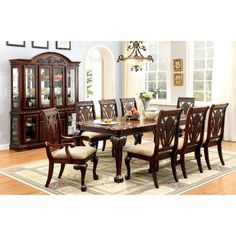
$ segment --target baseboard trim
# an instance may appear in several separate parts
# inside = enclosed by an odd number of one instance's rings
[[[9,144],[1,144],[0,146],[0,150],[4,150],[9,149]]]

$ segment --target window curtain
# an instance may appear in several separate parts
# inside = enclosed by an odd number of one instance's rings
[[[232,41],[228,42],[224,41],[218,42],[214,42],[214,60],[212,93],[212,103],[224,103],[228,101],[229,105],[226,111],[225,130],[224,136],[224,140],[231,141],[236,141],[236,101],[235,97],[236,91],[236,41]]]

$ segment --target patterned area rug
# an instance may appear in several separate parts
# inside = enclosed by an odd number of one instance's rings
[[[186,156],[186,167],[188,178],[186,179],[183,178],[181,169],[179,165],[177,167],[177,171],[179,182],[175,182],[171,170],[170,162],[166,160],[160,161],[160,169],[157,174],[159,189],[156,189],[153,184],[152,175],[147,172],[148,164],[144,161],[132,159],[131,162],[131,178],[128,182],[126,179],[123,183],[118,184],[114,182],[115,170],[115,162],[113,157],[111,157],[111,150],[108,149],[103,152],[99,149],[97,153],[99,160],[97,172],[100,176],[100,180],[94,181],[92,177],[92,164],[90,161],[86,175],[86,184],[88,188],[87,192],[80,192],[80,171],[74,170],[72,165],[67,165],[63,174],[62,179],[58,179],[57,177],[60,165],[55,165],[53,178],[48,188],[43,187],[46,181],[48,168],[48,160],[37,161],[10,167],[8,168],[0,169],[0,173],[4,174],[26,184],[45,192],[49,194],[64,195],[64,194],[71,195],[146,195],[181,194],[189,190],[230,173],[236,170],[236,153],[230,152],[224,152],[224,158],[226,165],[222,167],[216,149],[210,149],[209,155],[211,160],[212,170],[208,170],[203,156],[202,159],[203,173],[199,172],[196,161],[191,153]],[[126,172],[126,168],[123,163],[122,171],[124,175]]]

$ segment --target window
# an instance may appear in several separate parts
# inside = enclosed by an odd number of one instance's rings
[[[145,69],[145,89],[149,91],[154,91],[158,88],[159,92],[156,96],[155,99],[160,100],[167,100],[168,94],[168,90],[170,78],[170,42],[166,42],[162,41],[164,42],[144,42],[144,44],[147,50],[148,54],[152,55],[153,59],[154,59],[154,63],[147,63]]]
[[[193,83],[193,97],[194,95],[196,101],[209,102],[211,102],[212,98],[212,78],[213,68],[214,50],[213,46],[214,46],[212,41],[195,41],[192,48],[193,50],[193,69],[192,73]]]

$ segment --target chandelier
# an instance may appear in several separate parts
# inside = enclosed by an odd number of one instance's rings
[[[119,56],[117,60],[117,62],[126,60],[128,63],[132,65],[131,70],[136,72],[140,70],[141,72],[142,68],[142,64],[146,62],[154,62],[153,57],[150,55],[146,56],[148,57],[143,56],[140,50],[146,51],[146,48],[141,44],[144,42],[140,41],[130,41],[130,45],[128,46],[127,51],[132,50],[132,51],[129,56],[125,57],[122,55]]]

